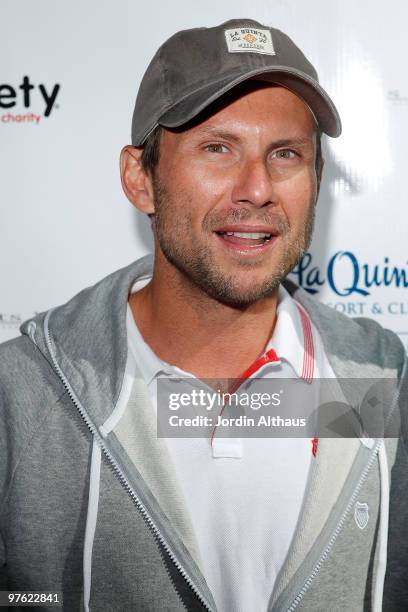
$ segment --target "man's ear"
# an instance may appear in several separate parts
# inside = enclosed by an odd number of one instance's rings
[[[122,149],[120,157],[120,170],[122,186],[125,193],[130,202],[139,210],[146,214],[154,214],[154,198],[152,180],[150,175],[145,172],[141,162],[142,153],[143,149],[127,145]]]

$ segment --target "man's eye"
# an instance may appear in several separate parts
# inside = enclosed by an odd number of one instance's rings
[[[224,145],[219,143],[212,143],[214,144],[210,144],[205,147],[205,150],[210,152],[213,153],[224,153],[228,152],[228,148]]]
[[[289,149],[285,149],[283,150],[279,150],[273,153],[272,157],[278,159],[289,160],[293,159],[297,157],[297,153],[294,151]]]

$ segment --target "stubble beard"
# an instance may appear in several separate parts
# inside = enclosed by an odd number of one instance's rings
[[[226,274],[212,254],[211,250],[204,245],[187,243],[186,238],[191,230],[192,222],[190,211],[193,204],[188,197],[182,195],[178,202],[179,206],[175,206],[164,184],[154,175],[153,182],[155,213],[152,217],[153,227],[156,243],[156,248],[160,248],[167,261],[175,267],[189,284],[199,288],[212,298],[220,302],[237,307],[245,307],[271,295],[278,287],[281,282],[293,269],[301,259],[309,247],[313,233],[315,214],[315,204],[311,203],[303,234],[296,237],[291,236],[290,227],[286,218],[271,212],[266,213],[261,217],[256,217],[256,223],[273,224],[279,231],[279,240],[283,240],[284,246],[280,260],[268,276],[250,287],[240,288],[238,276]],[[239,209],[232,209],[221,218],[219,214],[211,212],[204,218],[203,229],[209,231],[228,223],[239,223],[250,219],[254,224],[254,214],[248,207]],[[241,270],[247,269],[249,275],[254,262],[242,261]],[[175,218],[176,210],[183,210],[183,218]]]

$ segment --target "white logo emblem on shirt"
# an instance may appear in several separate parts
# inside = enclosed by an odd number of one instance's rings
[[[225,30],[225,34],[228,50],[230,53],[241,52],[252,52],[264,54],[275,55],[271,34],[270,30],[256,29],[249,27],[243,27],[241,28],[229,29]]]
[[[356,502],[355,506],[354,515],[355,521],[357,525],[360,529],[364,529],[367,525],[369,518],[369,508],[367,503]]]

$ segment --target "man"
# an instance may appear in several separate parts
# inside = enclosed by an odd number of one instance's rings
[[[403,547],[394,546],[405,530],[405,452],[395,439],[225,438],[214,432],[210,438],[158,438],[156,422],[158,379],[227,379],[252,384],[252,379],[292,378],[305,388],[315,378],[385,378],[396,381],[401,394],[407,364],[402,345],[395,335],[368,319],[350,320],[314,301],[285,278],[309,246],[322,172],[321,132],[336,137],[342,131],[337,111],[304,55],[285,34],[249,19],[177,33],[158,50],[141,83],[134,114],[131,146],[124,147],[121,157],[122,184],[129,200],[151,219],[155,242],[154,262],[146,257],[85,290],[64,305],[23,324],[22,337],[1,346],[1,569],[4,588],[15,591],[61,592],[66,610],[215,610],[224,611],[405,609]],[[393,475],[390,500],[389,471],[393,465]]]

